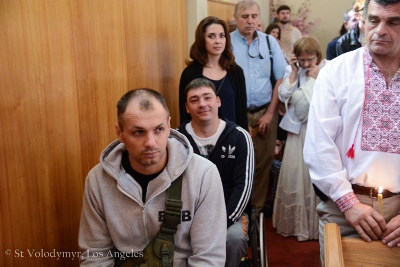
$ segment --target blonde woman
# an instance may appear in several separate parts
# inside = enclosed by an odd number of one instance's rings
[[[318,216],[316,212],[316,205],[320,202],[315,194],[313,188],[310,178],[308,169],[303,160],[303,148],[307,126],[307,121],[301,122],[296,116],[293,105],[289,104],[288,109],[279,126],[288,132],[287,139],[280,172],[274,206],[273,217],[273,224],[277,229],[278,233],[284,236],[297,236],[298,241],[303,241],[313,239],[318,239]],[[294,54],[291,56],[289,64],[286,68],[282,84],[279,88],[279,99],[284,102],[301,86],[307,83],[312,84],[318,76],[319,71],[328,61],[323,59],[320,45],[317,39],[311,36],[304,36],[297,41],[294,45]]]

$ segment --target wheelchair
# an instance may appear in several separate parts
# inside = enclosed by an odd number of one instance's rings
[[[266,246],[266,233],[265,228],[264,215],[262,211],[257,217],[256,213],[256,209],[253,208],[250,218],[249,227],[249,241],[248,258],[243,259],[239,267],[268,267],[267,253]]]

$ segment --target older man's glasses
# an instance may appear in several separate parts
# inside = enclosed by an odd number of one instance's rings
[[[256,58],[258,56],[261,58],[259,59],[264,59],[260,52],[260,40],[258,40],[258,46],[256,50],[256,46],[250,46],[248,52],[249,57],[252,58]]]

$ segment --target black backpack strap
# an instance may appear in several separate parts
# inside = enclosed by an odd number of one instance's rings
[[[268,39],[269,34],[267,34],[266,37],[268,47],[269,53],[271,56],[272,56],[272,52],[270,44],[269,37]],[[270,57],[271,58],[271,62],[273,62],[272,57]]]
[[[167,192],[167,196],[166,205],[164,216],[164,221],[158,234],[157,234],[154,246],[154,250],[158,257],[162,258],[162,266],[165,267],[170,266],[170,258],[173,257],[174,251],[174,235],[177,230],[178,224],[180,224],[181,218],[182,200],[181,202],[182,180],[182,174],[176,180],[172,182],[170,187]]]
[[[273,56],[271,47],[270,42],[268,36],[270,35],[268,34],[267,33],[266,37],[268,48],[270,56],[271,68],[270,78],[272,86],[272,90],[274,89],[276,82],[276,81],[273,71]]]
[[[164,217],[164,221],[161,227],[160,233],[161,237],[165,236],[167,240],[168,239],[173,239],[173,235],[176,233],[178,224],[180,224],[181,218],[181,213],[182,203],[181,199],[182,183],[182,174],[176,180],[172,182],[170,188],[168,189],[167,196],[165,212]]]

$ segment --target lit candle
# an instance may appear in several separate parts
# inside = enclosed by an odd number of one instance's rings
[[[382,193],[383,189],[383,188],[381,185],[378,190],[378,200],[380,213],[383,217],[384,216],[383,207],[382,199],[383,199]]]

